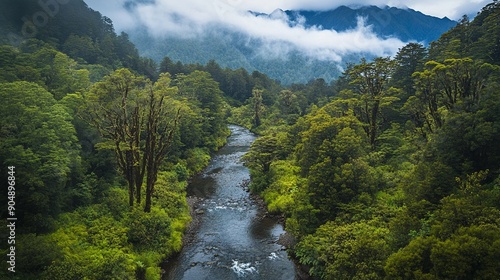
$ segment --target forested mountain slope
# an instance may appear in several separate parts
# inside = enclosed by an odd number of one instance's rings
[[[256,141],[246,156],[247,165],[252,169],[252,190],[264,197],[270,211],[282,213],[286,218],[286,228],[298,241],[289,245],[299,261],[310,274],[319,279],[496,279],[500,274],[500,115],[500,73],[499,48],[500,4],[495,1],[485,7],[472,22],[465,18],[455,27],[431,44],[429,48],[413,43],[402,48],[394,58],[378,58],[352,65],[333,86],[324,88],[330,95],[328,99],[319,99],[319,105],[303,110],[301,100],[310,89],[306,87],[292,87],[275,96],[275,103],[268,105],[261,102],[263,93],[255,93],[249,106],[238,109],[236,116],[248,116],[241,120],[265,135]]]
[[[346,6],[342,6],[330,11],[292,11],[288,10],[284,12],[289,16],[291,21],[300,21],[302,16],[306,26],[311,27],[315,26],[327,29],[333,29],[339,32],[356,28],[358,16],[366,20],[366,25],[371,26],[376,34],[382,37],[396,37],[406,42],[415,41],[427,44],[437,39],[444,33],[456,25],[456,22],[446,18],[439,19],[410,9],[403,9],[392,7],[362,6],[364,7],[353,8]]]
[[[183,233],[190,219],[185,190],[189,178],[200,171],[208,164],[211,153],[223,145],[229,132],[226,121],[230,102],[244,102],[254,86],[269,88],[278,86],[265,75],[221,68],[213,61],[207,65],[172,64],[167,57],[160,66],[140,56],[126,34],[116,35],[111,21],[92,10],[82,1],[53,1],[49,7],[41,6],[40,1],[1,1],[1,5],[0,88],[0,181],[9,183],[8,196],[0,196],[0,204],[16,203],[9,209],[3,206],[0,212],[3,221],[15,217],[15,229],[9,229],[4,223],[0,236],[5,241],[15,231],[15,239],[2,243],[1,253],[12,255],[12,263],[2,262],[0,278],[5,279],[13,275],[20,279],[156,279],[160,278],[160,263],[181,249]],[[24,17],[40,21],[34,30],[29,31]],[[216,77],[228,94],[222,92]]]
[[[73,59],[86,64],[103,66],[108,69],[115,69],[119,67],[125,67],[133,69],[152,78],[156,70],[154,62],[150,59],[140,57],[136,48],[130,41],[127,34],[123,33],[117,35],[110,19],[102,16],[99,12],[90,9],[84,1],[70,1],[64,2],[52,1],[16,0],[6,0],[0,2],[0,42],[17,46],[22,42],[28,39],[38,39],[65,53]]]
[[[185,64],[162,56],[160,64],[140,56],[125,34],[116,35],[111,21],[87,7],[83,1],[75,0],[44,10],[36,0],[1,1],[0,79],[0,181],[10,183],[9,196],[0,196],[1,206],[15,200],[15,210],[0,208],[3,223],[0,239],[8,240],[7,216],[16,216],[15,245],[2,242],[1,251],[6,256],[15,246],[16,278],[25,279],[159,279],[161,262],[181,249],[183,232],[190,220],[185,190],[188,180],[208,163],[211,153],[226,142],[228,121],[244,125],[262,134],[244,160],[252,170],[252,191],[262,195],[270,210],[285,215],[287,229],[297,240],[290,244],[292,252],[314,277],[325,279],[494,279],[500,275],[500,146],[500,4],[495,0],[471,21],[466,18],[428,47],[413,42],[403,47],[394,58],[382,57],[350,65],[333,84],[321,78],[285,87],[260,72],[225,68],[215,62]],[[41,10],[48,16],[33,33],[23,30],[25,15],[31,18]],[[11,263],[2,262],[0,278],[6,278]]]
[[[326,57],[311,57],[300,50],[295,50],[292,45],[283,46],[278,42],[269,44],[267,39],[253,38],[247,34],[239,32],[227,27],[214,24],[202,34],[193,34],[188,38],[184,38],[175,34],[165,34],[161,36],[151,35],[152,31],[144,27],[139,27],[127,31],[135,44],[143,55],[159,61],[166,55],[175,61],[179,60],[183,63],[200,63],[204,64],[213,59],[223,66],[235,69],[242,67],[250,72],[256,70],[262,72],[286,85],[294,83],[305,83],[313,79],[320,78],[330,82],[340,76],[343,68],[348,64],[356,62],[368,53],[355,52],[342,54],[342,62],[331,60]],[[303,25],[304,29],[318,28],[327,30],[331,29],[338,33],[356,29],[359,23],[359,18],[364,18],[364,24],[372,30],[375,36],[382,38],[394,37],[404,42],[416,41],[427,44],[436,39],[444,32],[457,24],[453,21],[448,19],[440,19],[408,9],[369,6],[355,9],[342,6],[334,10],[322,12],[308,11],[284,11],[278,10],[270,15],[252,12],[255,16],[282,19],[292,26]]]

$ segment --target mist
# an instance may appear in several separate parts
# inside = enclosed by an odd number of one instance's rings
[[[347,54],[364,53],[375,56],[392,56],[406,43],[396,38],[379,38],[361,17],[356,28],[343,32],[304,27],[304,22],[289,22],[286,14],[276,11],[277,7],[287,10],[330,10],[342,5],[354,6],[359,5],[391,6],[402,8],[408,7],[426,14],[458,20],[463,15],[472,16],[490,0],[445,0],[437,2],[433,0],[410,1],[404,0],[337,0],[333,1],[317,0],[246,0],[187,0],[183,1],[163,0],[117,0],[111,1],[85,0],[92,7],[112,19],[118,31],[130,31],[141,27],[150,35],[154,37],[197,38],[211,36],[218,30],[235,31],[248,36],[247,40],[253,42],[261,42],[257,54],[286,58],[289,51],[298,51],[313,59],[339,61]],[[254,16],[249,11],[261,12],[272,14],[271,18]]]
[[[303,22],[290,22],[286,14],[280,10],[275,10],[270,17],[257,16],[249,12],[245,4],[249,1],[231,0],[222,1],[188,0],[180,2],[170,0],[142,1],[124,1],[108,4],[107,10],[111,10],[109,6],[113,5],[111,17],[118,29],[126,31],[139,27],[145,28],[149,35],[154,37],[199,38],[205,39],[220,30],[235,32],[244,35],[253,49],[258,41],[258,49],[254,49],[257,55],[286,59],[290,52],[299,52],[312,59],[340,62],[345,55],[353,53],[364,53],[376,56],[392,56],[406,43],[396,38],[379,38],[372,30],[370,26],[366,26],[364,18],[358,18],[357,28],[341,32],[333,30],[325,30],[317,27],[306,28]]]

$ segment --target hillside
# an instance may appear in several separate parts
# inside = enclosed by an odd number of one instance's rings
[[[46,7],[34,0],[6,0],[0,2],[0,43],[18,46],[32,39],[38,39],[67,54],[72,58],[82,63],[90,65],[99,65],[105,68],[104,73],[121,66],[130,68],[153,79],[156,67],[151,59],[140,57],[138,51],[125,33],[116,34],[111,19],[103,16],[97,11],[91,10],[84,1],[69,1],[64,4],[50,5]],[[32,22],[35,17],[36,24]],[[45,9],[50,13],[48,15]]]
[[[304,17],[306,26],[311,27],[315,26],[339,31],[343,31],[356,28],[357,22],[357,17],[364,17],[366,25],[372,26],[375,33],[382,37],[396,37],[406,42],[411,41],[421,42],[427,44],[439,38],[441,34],[447,31],[451,28],[456,25],[456,22],[446,18],[439,19],[411,9],[403,9],[387,6],[383,8],[375,6],[368,6],[357,8],[353,8],[345,6],[341,6],[336,9],[329,11],[315,12],[317,11],[285,11],[292,21],[297,21],[300,17]]]
[[[257,139],[244,159],[251,170],[252,179],[250,189],[263,197],[270,211],[280,213],[286,218],[286,230],[297,239],[291,250],[306,271],[316,279],[497,279],[500,274],[500,145],[500,3],[495,1],[487,5],[471,22],[466,18],[427,47],[413,43],[404,46],[394,58],[380,57],[352,65],[330,88],[330,99],[301,114],[300,100],[304,97],[303,88],[293,88],[281,92],[272,105],[261,104],[255,97],[253,103],[237,109],[240,114],[254,119],[253,124],[241,117],[241,123],[248,125],[260,123],[255,129],[263,136]]]
[[[263,197],[268,209],[252,221],[246,220],[261,210],[246,209],[247,199],[196,200],[204,207],[233,212],[238,219],[215,222],[208,208],[197,208],[196,215],[203,215],[210,226],[206,239],[239,237],[219,229],[236,228],[245,236],[266,236],[266,241],[238,242],[226,249],[203,242],[186,266],[202,274],[206,269],[223,271],[228,276],[213,279],[241,278],[235,268],[246,270],[256,279],[274,279],[264,273],[284,271],[278,266],[262,266],[261,259],[275,263],[276,255],[266,253],[260,258],[249,258],[249,253],[262,250],[254,245],[272,243],[282,233],[266,221],[284,221],[292,256],[316,279],[498,279],[500,268],[500,2],[492,1],[472,20],[465,18],[427,46],[416,43],[405,44],[394,56],[367,57],[346,67],[340,77],[331,84],[320,78],[303,85],[293,79],[314,71],[341,72],[306,59],[300,51],[272,48],[276,59],[262,59],[267,68],[286,73],[287,67],[296,67],[287,78],[295,83],[290,86],[280,85],[261,72],[224,68],[217,62],[185,64],[164,57],[159,65],[141,55],[125,33],[116,34],[110,19],[89,8],[83,0],[52,1],[52,15],[29,36],[22,19],[42,14],[41,1],[34,0],[0,1],[0,181],[6,186],[0,200],[0,218],[5,222],[0,231],[0,252],[10,259],[0,264],[0,279],[46,280],[71,279],[160,279],[164,271],[160,265],[175,255],[183,256],[184,234],[191,219],[186,187],[192,183],[204,194],[222,193],[211,182],[222,181],[247,196],[247,190]],[[227,30],[204,34],[224,59],[224,47],[239,46],[228,58],[238,68],[239,58],[259,53],[261,42]],[[260,135],[246,154],[240,144],[227,146],[231,152],[221,151],[219,159],[229,159],[239,165],[223,161],[225,176],[217,164],[207,173],[201,172],[228,138],[228,123],[243,125]],[[205,45],[206,54],[200,55],[193,39],[178,52],[186,59],[206,59],[214,51]],[[285,53],[298,56],[283,63],[278,58]],[[250,169],[251,181],[241,170],[241,161]],[[240,185],[228,171],[246,178]],[[189,179],[202,173],[202,180]]]
[[[235,31],[225,26],[215,25],[201,35],[188,38],[183,38],[173,35],[155,37],[149,34],[147,28],[141,27],[134,30],[126,30],[130,35],[130,39],[135,43],[141,54],[159,62],[164,56],[168,56],[174,61],[178,60],[184,63],[206,63],[210,60],[215,60],[223,67],[237,68],[242,67],[249,71],[258,70],[285,84],[295,83],[299,82],[303,83],[316,78],[322,78],[329,82],[340,76],[343,70],[349,63],[357,63],[362,56],[375,57],[367,52],[346,52],[342,54],[341,61],[333,61],[326,57],[309,55],[289,44],[281,42],[270,42],[265,39],[252,37],[246,34]],[[423,14],[414,10],[372,6],[355,9],[342,6],[334,10],[325,12],[301,11],[284,11],[278,10],[270,15],[252,12],[255,17],[274,17],[283,18],[283,13],[290,26],[304,23],[305,30],[320,26],[324,29],[335,29],[337,33],[356,28],[359,16],[366,18],[365,25],[369,26],[379,38],[396,38],[404,42],[415,41],[427,44],[437,38],[457,23],[446,18],[441,19]],[[287,50],[280,53],[280,49]]]

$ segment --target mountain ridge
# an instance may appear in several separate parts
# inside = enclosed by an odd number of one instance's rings
[[[160,38],[156,38],[150,35],[143,29],[127,30],[131,39],[138,48],[142,55],[147,56],[159,62],[167,55],[173,60],[185,63],[199,63],[204,64],[213,59],[217,61],[222,67],[237,68],[243,67],[248,71],[258,70],[285,84],[305,82],[318,78],[323,78],[329,82],[338,77],[347,64],[358,62],[360,58],[365,56],[370,58],[369,54],[358,52],[343,53],[341,62],[308,57],[298,51],[289,51],[286,58],[266,58],[258,54],[266,48],[259,44],[259,40],[235,31],[231,34],[230,28],[221,27],[218,31],[214,29],[210,30],[207,35],[196,38],[185,39],[171,35]],[[268,14],[252,11],[247,11],[255,17],[266,17],[276,20],[286,20],[291,27],[301,25],[307,30],[319,29],[334,30],[339,33],[359,28],[358,18],[364,18],[364,24],[379,38],[383,39],[396,38],[404,42],[418,42],[426,45],[435,40],[442,34],[455,26],[456,22],[448,19],[429,16],[415,10],[390,7],[364,6],[356,9],[345,6],[341,6],[335,9],[328,11],[275,10],[275,12]]]
[[[438,39],[440,35],[448,30],[458,23],[446,17],[440,18],[424,14],[421,12],[408,8],[399,8],[387,6],[387,5],[382,8],[374,5],[369,6],[353,7],[343,5],[334,9],[325,11],[305,10],[287,10],[277,9],[267,16],[270,16],[278,10],[284,12],[289,18],[291,22],[301,22],[300,17],[305,17],[304,26],[308,28],[316,27],[322,29],[341,31],[357,28],[357,17],[367,18],[365,24],[374,26],[374,32],[380,35],[387,36],[393,36],[404,41],[415,40],[426,44]],[[420,27],[427,28],[416,33],[411,28],[416,22],[420,23]],[[258,16],[264,16],[267,14],[258,13]],[[412,19],[409,22],[408,18]]]

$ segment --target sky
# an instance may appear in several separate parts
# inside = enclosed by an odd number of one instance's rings
[[[340,61],[343,55],[350,53],[366,52],[379,56],[392,55],[407,42],[402,42],[395,38],[380,38],[372,32],[369,26],[365,26],[362,18],[358,19],[358,25],[355,29],[342,32],[312,28],[306,28],[299,23],[291,27],[286,21],[286,15],[279,12],[272,12],[279,8],[285,10],[326,10],[333,9],[341,5],[365,5],[390,6],[403,8],[408,7],[426,14],[442,18],[447,17],[454,20],[458,20],[465,14],[473,16],[491,0],[373,0],[363,1],[341,0],[191,0],[133,0],[141,3],[128,10],[124,8],[126,2],[131,0],[84,0],[91,8],[112,19],[116,30],[121,31],[130,30],[139,25],[145,26],[150,34],[154,36],[170,36],[191,37],[202,36],[209,29],[214,31],[214,26],[220,25],[247,35],[252,39],[261,41],[263,45],[262,49],[266,52],[286,53],[290,50],[299,50],[310,56],[324,60]],[[246,12],[249,10],[266,13],[274,13],[272,18],[255,17]]]

